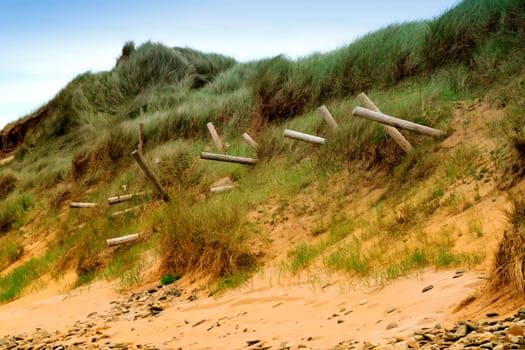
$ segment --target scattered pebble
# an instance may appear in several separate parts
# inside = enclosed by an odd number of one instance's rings
[[[427,286],[422,289],[422,293],[424,293],[433,289],[434,287],[433,285],[429,285]]]

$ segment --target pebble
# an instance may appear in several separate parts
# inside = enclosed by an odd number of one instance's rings
[[[429,285],[427,286],[422,289],[422,293],[424,293],[433,289],[434,287],[433,285]]]

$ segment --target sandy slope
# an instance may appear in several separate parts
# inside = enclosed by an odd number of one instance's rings
[[[453,278],[454,271],[428,271],[416,276],[400,279],[384,287],[368,285],[352,286],[344,279],[321,284],[317,282],[303,283],[292,283],[289,278],[286,282],[270,283],[269,276],[256,276],[250,284],[237,290],[230,291],[219,297],[200,297],[194,301],[183,299],[170,305],[158,316],[134,321],[124,320],[99,324],[112,342],[163,344],[166,348],[215,349],[232,349],[246,347],[249,340],[259,340],[274,347],[284,344],[325,349],[350,340],[360,341],[385,342],[393,337],[411,334],[414,329],[433,326],[437,323],[449,324],[454,321],[452,310],[456,304],[471,293],[483,283],[479,271],[467,272],[458,278]],[[60,330],[64,332],[78,320],[85,320],[89,313],[107,311],[111,306],[110,302],[119,297],[112,283],[98,282],[88,287],[84,287],[65,294],[28,300],[23,299],[0,307],[0,335],[32,332],[38,327],[51,331]],[[430,284],[435,285],[433,289],[423,294],[422,289]],[[398,326],[389,330],[386,326],[395,321]],[[391,308],[396,308],[391,314],[386,311]]]

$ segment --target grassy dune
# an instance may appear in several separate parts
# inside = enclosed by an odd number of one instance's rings
[[[264,260],[264,252],[271,243],[263,223],[252,220],[250,214],[271,201],[283,204],[268,221],[278,225],[290,211],[296,217],[307,216],[318,217],[311,227],[312,235],[323,237],[289,247],[288,270],[297,272],[321,260],[325,268],[363,277],[383,273],[388,279],[421,267],[479,263],[483,258],[476,252],[457,252],[451,239],[426,237],[417,227],[440,208],[467,204],[447,202],[445,197],[460,179],[478,176],[477,150],[456,148],[453,156],[440,149],[439,141],[412,134],[405,134],[416,150],[406,156],[379,126],[350,116],[357,94],[364,91],[389,114],[449,131],[457,101],[483,99],[506,113],[493,138],[514,150],[500,164],[520,166],[525,134],[522,124],[525,105],[525,2],[517,0],[465,0],[439,17],[427,21],[389,25],[332,52],[292,60],[282,56],[242,64],[224,56],[148,42],[136,47],[131,41],[125,45],[117,66],[109,72],[80,74],[45,106],[41,123],[27,131],[22,144],[16,150],[15,161],[0,168],[0,234],[0,239],[9,243],[0,247],[0,266],[9,266],[24,256],[23,243],[37,227],[45,227],[52,237],[42,264],[31,259],[0,279],[1,300],[15,297],[27,283],[12,282],[24,271],[31,269],[30,280],[47,271],[60,272],[75,268],[82,283],[98,277],[132,276],[130,284],[140,280],[140,259],[149,250],[160,257],[162,275],[201,272],[223,281],[221,285],[235,285],[236,276],[249,276]],[[151,165],[160,160],[154,171],[175,200],[164,205],[153,193],[137,204],[140,211],[113,218],[104,206],[80,212],[64,209],[70,200],[105,202],[106,198],[122,192],[122,186],[135,193],[151,187],[129,155],[136,148],[139,123],[145,123],[145,158]],[[198,152],[211,148],[205,123],[212,121],[230,147],[227,153],[253,157],[255,152],[239,139],[247,129],[260,145],[255,169],[199,161]],[[366,222],[347,214],[353,189],[345,181],[358,179],[362,170],[375,175],[376,183],[390,190],[368,208],[377,218]],[[330,142],[321,148],[284,141],[281,135],[284,127],[327,137]],[[341,179],[328,204],[318,199],[318,207],[294,208],[292,199],[305,193],[320,198],[323,186],[332,186],[335,179]],[[229,177],[239,184],[233,192],[211,197],[207,192],[212,183],[222,177]],[[137,245],[107,248],[104,239],[133,233],[146,233]],[[325,103],[341,125],[333,136],[314,109]],[[419,243],[389,255],[390,248],[407,234],[420,236]],[[385,207],[402,205],[396,216],[384,214]],[[415,199],[414,188],[424,193]],[[18,291],[3,286],[17,284]],[[519,171],[508,176],[519,179]]]

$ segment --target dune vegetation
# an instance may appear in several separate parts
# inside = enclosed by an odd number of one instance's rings
[[[525,3],[520,0],[466,0],[432,20],[389,25],[334,51],[293,60],[283,56],[242,63],[219,54],[203,53],[187,48],[170,48],[159,43],[125,44],[121,56],[112,71],[80,74],[42,108],[3,129],[0,156],[14,155],[14,161],[0,166],[0,268],[0,300],[10,300],[45,273],[57,277],[73,269],[78,275],[78,285],[99,278],[120,278],[127,287],[141,282],[149,274],[167,276],[199,274],[210,277],[215,290],[239,284],[276,256],[290,275],[313,268],[346,273],[353,278],[392,279],[419,268],[482,264],[487,258],[482,225],[474,221],[469,224],[473,246],[457,247],[454,228],[441,227],[436,235],[424,227],[437,216],[455,216],[502,192],[516,195],[524,172],[525,142]],[[406,155],[378,124],[351,116],[359,92],[365,92],[385,113],[446,131],[448,137],[432,138],[402,131],[415,149]],[[459,130],[454,122],[458,111],[470,111],[483,102],[504,117],[490,122],[491,135],[485,135],[495,146],[488,155],[475,141],[443,146],[445,139],[468,129],[472,120],[464,118]],[[254,167],[200,160],[200,151],[215,152],[205,124],[212,121],[228,146],[226,153],[260,159]],[[144,124],[144,158],[172,199],[162,202],[130,154],[137,147],[139,122]],[[274,230],[286,231],[290,221],[300,222],[302,227],[280,255],[275,252]],[[286,140],[281,135],[285,128],[326,137],[327,144],[320,146]],[[109,196],[146,191],[146,195],[114,209],[106,204]],[[333,134],[315,109],[325,104],[340,125]],[[238,187],[221,194],[210,194],[210,185],[225,176]],[[105,239],[127,235],[140,231],[139,241],[109,248]],[[257,153],[239,138],[246,130],[260,144]],[[79,210],[67,208],[70,201],[96,202],[98,207]],[[133,205],[139,209],[116,217],[110,213]],[[458,185],[471,184],[468,192],[459,192]],[[150,271],[151,259],[159,262],[157,271]],[[34,242],[45,242],[42,250],[31,248]],[[479,190],[486,184],[492,184],[493,192]],[[519,235],[524,227],[514,224]]]

